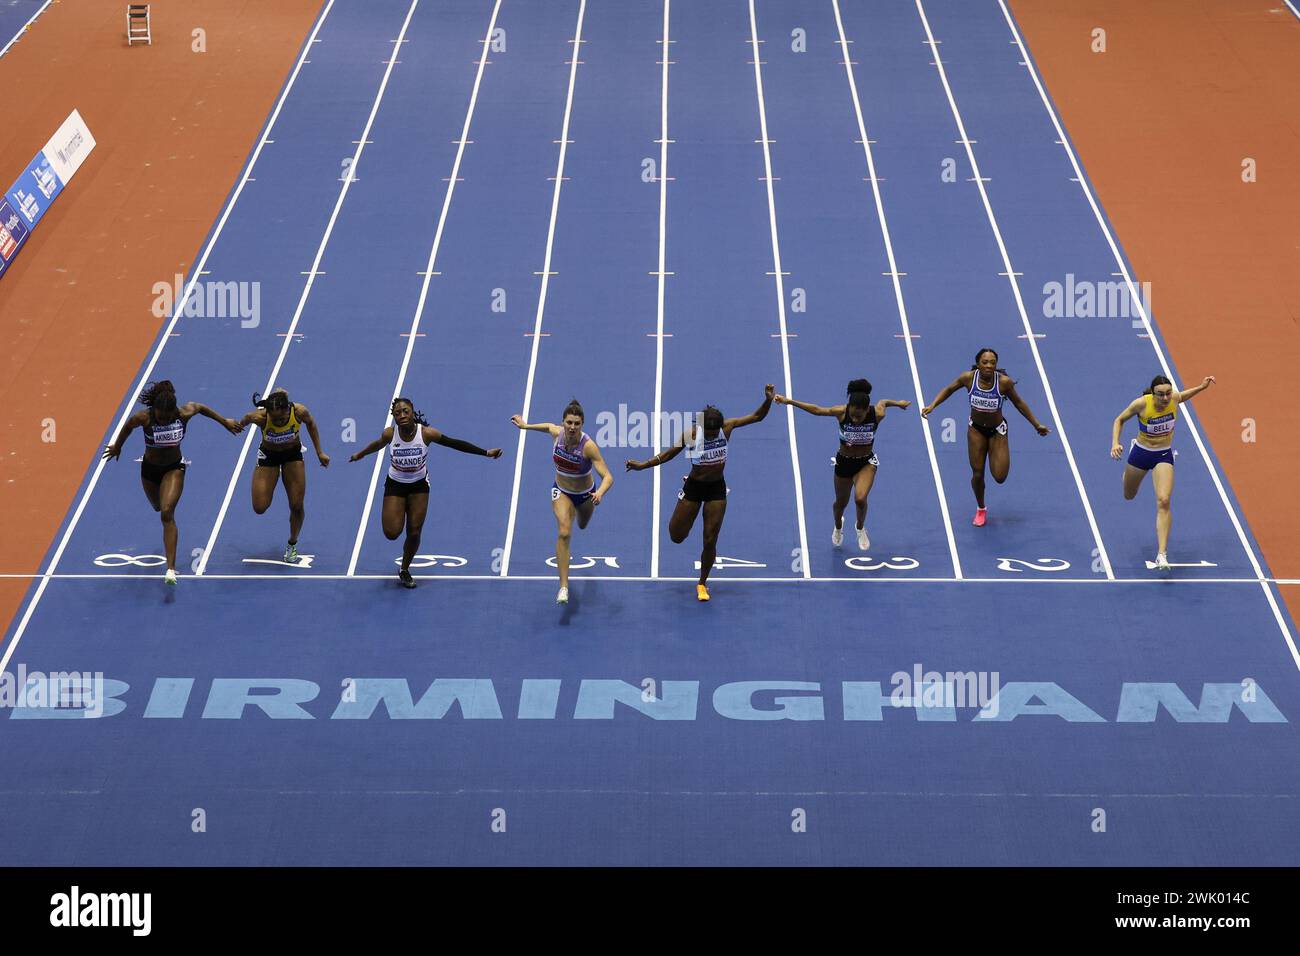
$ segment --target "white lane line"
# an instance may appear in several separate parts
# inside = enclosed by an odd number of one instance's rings
[[[125,406],[110,435],[114,437],[120,432],[126,420],[134,411],[135,399],[151,376],[192,292],[204,271],[210,254],[216,243],[259,158],[262,149],[296,80],[307,53],[316,41],[316,36],[332,8],[334,0],[328,0],[279,98],[240,181],[230,198],[207,245],[193,271],[184,292],[174,306],[172,315],[149,361],[126,402]],[[58,564],[96,487],[107,461],[100,457],[88,484],[45,572],[0,660],[0,673],[4,670],[17,647],[54,571]]]
[[[663,351],[665,332],[666,231],[668,128],[669,49],[670,0],[663,0],[663,32],[661,48],[661,122],[659,178],[660,182],[657,300],[656,369],[655,383],[654,414],[652,419],[653,449],[656,456],[661,452]],[[661,469],[655,467],[652,471],[653,483],[652,490],[651,578],[659,578],[661,496]]]
[[[783,276],[780,253],[770,151],[762,82],[754,0],[748,0],[754,72],[765,168],[765,176],[778,311],[785,391],[786,396],[793,394],[785,305]],[[810,558],[807,540],[806,521],[793,406],[787,405],[786,412],[799,530],[800,562],[804,579],[811,578]]]
[[[392,396],[393,401],[401,395],[417,338],[424,335],[418,331],[426,303],[432,276],[440,274],[434,269],[456,183],[460,181],[459,172],[473,117],[491,41],[502,0],[496,0],[482,44],[482,48],[465,118],[456,153],[432,243],[417,304],[409,333],[403,333],[408,339],[407,345]],[[386,455],[382,450],[376,455],[347,570],[347,576],[353,576],[357,565],[376,487]],[[390,400],[390,411],[386,416],[381,432],[393,423]]]
[[[899,277],[904,274],[898,270],[884,208],[869,138],[866,129],[848,46],[851,41],[846,38],[838,0],[832,0],[844,62],[858,127],[868,167],[876,209],[890,269],[898,312],[911,371],[915,397],[920,409],[925,405],[913,343],[915,336],[911,331]],[[918,415],[922,428],[949,547],[954,576],[959,579],[963,577],[955,538],[928,420]]]
[[[1292,1],[1293,0],[1284,0],[1287,6],[1296,17],[1300,20],[1300,11]]]
[[[45,0],[45,2],[0,50],[0,57],[4,56],[15,43],[17,43],[24,33],[39,16],[49,7],[53,0]]]
[[[921,0],[915,0],[917,11],[923,24],[936,66],[971,167],[986,213],[1003,261],[1006,273],[1042,383],[1047,401],[1096,545],[1096,555],[1101,560],[1107,580],[1113,580],[1115,575],[1059,412],[1026,309],[1013,266],[990,202],[978,164],[943,65]]]
[[[1275,583],[1280,584],[1300,584],[1300,580],[1240,578],[1132,578],[1103,579],[1099,577],[1077,578],[1044,577],[1040,578],[974,578],[887,576],[872,577],[864,573],[860,576],[817,577],[807,578],[793,575],[785,577],[736,576],[716,579],[720,583],[788,583],[800,585],[826,583],[875,584],[880,583],[939,584],[1079,585],[1126,584],[1159,586],[1196,584],[1207,585]],[[208,574],[201,577],[181,575],[180,588],[191,582],[253,580],[393,581],[392,574],[266,574]],[[485,575],[441,573],[437,574],[413,574],[415,578],[423,580],[509,581],[514,582],[541,581],[554,582],[555,575],[515,575],[505,578],[498,574]],[[163,587],[160,576],[140,573],[68,573],[49,576],[59,580],[136,580]],[[698,583],[698,577],[595,576],[571,573],[570,580],[621,582],[669,582]],[[22,574],[0,574],[0,579],[29,579],[40,575]]]
[[[1104,235],[1119,269],[1128,287],[1131,299],[1137,308],[1148,339],[1166,376],[1178,387],[1176,378],[1156,337],[1142,298],[1097,201],[1085,178],[1080,164],[1069,142],[1059,118],[1046,92],[1037,70],[1004,1],[998,0],[1008,26],[1046,110],[1057,132],[1057,140],[1063,147],[1075,171],[1077,180]],[[1187,426],[1195,442],[1270,607],[1295,664],[1300,670],[1300,652],[1280,607],[1245,531],[1235,507],[1228,496],[1220,475],[1209,455],[1190,406],[1183,409]],[[1293,583],[1284,579],[1275,579],[1279,583]]]
[[[569,62],[570,72],[556,171],[552,178],[555,182],[537,307],[530,360],[521,415],[527,421],[531,408],[531,401],[536,371],[543,319],[550,276],[554,274],[551,269],[554,234],[557,219],[565,159],[569,142],[569,127],[578,63],[577,52],[582,41],[581,36],[586,0],[580,0],[573,44],[575,54]],[[506,538],[502,554],[500,576],[508,576],[517,512],[525,442],[527,431],[520,429],[518,439]]]
[[[402,44],[395,43],[363,131],[359,139],[341,189],[314,258],[277,359],[261,393],[269,395],[294,339],[294,335],[317,276],[324,274],[319,268],[346,197],[356,177],[359,161],[367,143],[371,142],[369,136]],[[250,427],[233,470],[219,511],[195,572],[199,577],[204,574],[240,476],[258,430]],[[398,38],[404,37],[420,0],[412,0]]]

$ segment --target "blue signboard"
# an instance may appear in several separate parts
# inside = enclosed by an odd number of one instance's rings
[[[28,229],[23,220],[7,200],[0,200],[0,275],[4,271],[20,249],[28,234]]]
[[[63,184],[43,152],[36,156],[19,178],[7,192],[6,196],[13,207],[23,218],[28,228],[33,227],[41,218],[52,201],[63,190]]]

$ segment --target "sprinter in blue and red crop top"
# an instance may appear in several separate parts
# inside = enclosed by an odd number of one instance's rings
[[[847,403],[826,407],[800,401],[780,395],[775,396],[776,403],[792,405],[814,415],[835,417],[839,425],[839,448],[834,461],[833,547],[841,547],[843,539],[842,519],[851,492],[855,501],[857,522],[856,528],[859,551],[866,552],[870,547],[870,540],[866,530],[867,499],[873,485],[879,463],[874,448],[876,430],[884,418],[888,407],[909,408],[911,401],[881,400],[873,404],[870,398],[872,387],[868,379],[854,379],[847,384]]]
[[[700,511],[704,510],[703,547],[699,564],[700,574],[697,586],[697,601],[710,601],[707,580],[716,559],[717,541],[725,515],[728,491],[723,474],[727,462],[729,441],[734,429],[761,421],[767,416],[775,394],[774,384],[765,385],[764,402],[756,411],[743,417],[726,419],[717,408],[708,405],[701,414],[699,422],[689,425],[675,445],[646,461],[627,460],[626,470],[636,471],[657,467],[685,450],[692,469],[684,479],[668,528],[671,540],[679,544],[687,538]]]
[[[972,473],[971,485],[977,502],[977,511],[972,523],[978,527],[984,526],[987,519],[984,494],[985,486],[984,477],[986,460],[996,482],[1003,483],[1008,475],[1011,461],[1007,434],[1008,428],[1001,409],[1008,398],[1041,436],[1049,435],[1050,429],[1040,423],[1015,389],[1015,383],[998,365],[998,353],[986,347],[977,353],[976,364],[943,389],[933,401],[920,412],[926,418],[939,405],[957,391],[967,391],[970,411],[968,422],[968,455]]]
[[[583,430],[585,415],[581,406],[575,398],[564,409],[562,424],[548,423],[528,424],[522,415],[514,415],[511,420],[519,429],[545,431],[553,438],[552,456],[556,474],[551,491],[552,508],[558,525],[556,559],[560,581],[556,602],[567,605],[572,523],[576,515],[579,529],[585,528],[602,499],[612,486],[613,479],[597,445]],[[601,485],[597,488],[592,473],[593,469],[601,476]]]
[[[146,407],[127,418],[115,441],[104,449],[104,459],[118,459],[128,435],[137,427],[143,430],[145,446],[141,470],[142,487],[149,502],[161,518],[167,569],[164,581],[173,585],[177,583],[175,564],[178,534],[174,513],[182,493],[186,466],[180,448],[190,417],[202,415],[220,423],[232,434],[239,434],[244,426],[195,401],[178,406],[173,384],[167,380],[147,383],[138,400]]]

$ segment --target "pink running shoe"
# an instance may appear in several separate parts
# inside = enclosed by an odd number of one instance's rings
[[[987,516],[987,508],[978,508],[973,521],[973,525],[977,527],[982,527],[986,524]]]

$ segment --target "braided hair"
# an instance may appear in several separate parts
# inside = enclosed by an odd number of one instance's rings
[[[252,402],[255,407],[266,410],[286,410],[290,408],[290,402],[287,390],[283,388],[276,388],[265,398],[261,398],[260,393],[253,393]]]
[[[419,425],[428,427],[429,423],[425,418],[422,412],[415,409],[415,407],[411,399],[407,397],[399,397],[394,399],[390,407],[390,415],[394,413],[398,405],[402,403],[409,405],[412,409],[415,423]]]

